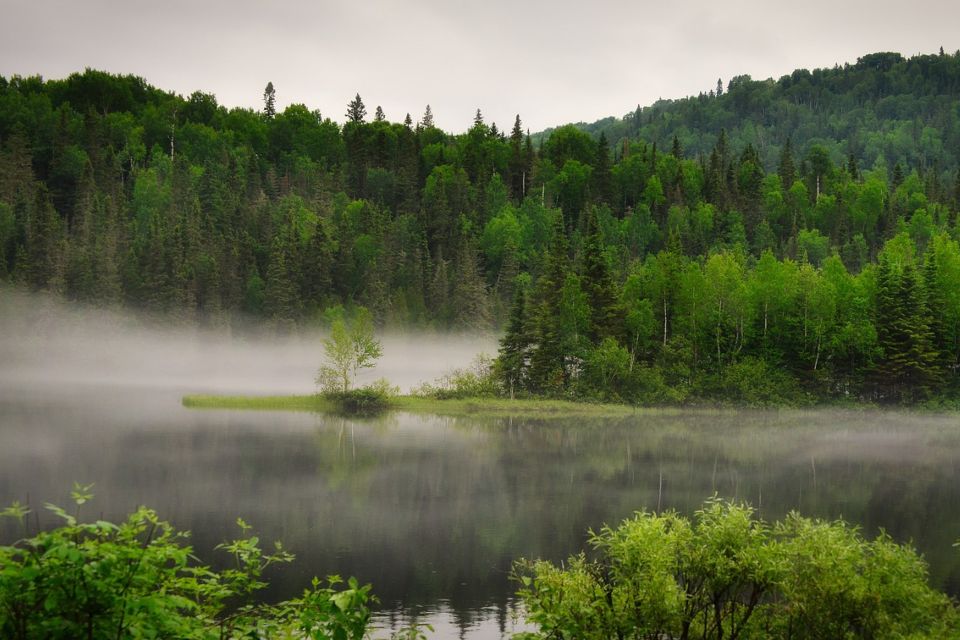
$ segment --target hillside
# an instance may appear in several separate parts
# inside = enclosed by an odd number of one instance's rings
[[[751,143],[767,169],[775,169],[784,142],[791,138],[795,150],[802,155],[814,144],[825,146],[835,163],[845,161],[852,154],[860,167],[892,169],[899,162],[902,166],[937,171],[941,178],[957,169],[960,146],[960,116],[957,111],[957,99],[960,94],[960,52],[948,56],[941,51],[940,55],[920,55],[909,58],[890,52],[869,54],[857,59],[856,63],[811,71],[801,68],[779,79],[754,80],[748,75],[739,75],[695,96],[674,100],[661,100],[652,105],[637,108],[618,119],[611,117],[592,123],[579,123],[575,126],[597,137],[602,131],[612,143],[640,139],[656,144],[662,149],[669,149],[675,136],[689,155],[709,154],[723,129],[732,147],[739,149]],[[550,136],[550,129],[533,136],[535,142]]]
[[[502,384],[519,391],[661,402],[713,396],[754,402],[815,396],[923,400],[957,387],[960,358],[960,251],[957,244],[960,54],[910,57],[884,53],[864,56],[856,64],[757,83],[741,76],[711,94],[650,106],[625,119],[585,126],[558,127],[535,144],[518,117],[509,133],[487,124],[479,111],[469,132],[453,136],[434,127],[429,106],[416,124],[409,115],[397,124],[356,97],[347,104],[344,125],[297,103],[275,113],[275,87],[267,85],[263,110],[225,109],[211,95],[197,92],[186,98],[151,87],[143,79],[89,70],[62,80],[0,78],[0,280],[93,304],[129,306],[183,321],[223,325],[254,317],[285,332],[367,306],[381,325],[480,332],[507,329],[499,370]]]

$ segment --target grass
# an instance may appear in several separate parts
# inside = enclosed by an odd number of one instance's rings
[[[515,416],[544,417],[556,417],[576,415],[598,417],[610,417],[632,415],[640,412],[665,411],[645,409],[619,404],[604,404],[545,399],[468,398],[440,400],[432,398],[412,396],[398,396],[391,400],[391,410],[452,416],[479,415],[498,417]],[[195,409],[214,409],[327,412],[334,410],[332,404],[319,395],[269,396],[237,396],[187,395],[182,398],[183,406]]]

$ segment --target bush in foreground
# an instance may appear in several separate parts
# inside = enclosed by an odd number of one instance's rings
[[[883,534],[871,542],[843,522],[825,522],[792,515],[772,526],[755,517],[750,507],[712,499],[690,520],[673,512],[659,514],[639,513],[616,528],[606,527],[589,539],[595,554],[574,556],[562,567],[545,561],[522,561],[514,568],[529,620],[540,628],[531,638],[705,639],[770,638],[786,639],[883,638],[957,638],[960,634],[957,610],[946,596],[928,587],[926,565],[913,549],[899,545]]]
[[[152,509],[140,508],[119,525],[103,521],[84,523],[57,506],[46,506],[64,521],[61,527],[26,537],[9,546],[0,546],[0,637],[14,640],[87,638],[92,639],[151,638],[203,639],[242,638],[288,638],[360,640],[366,633],[375,597],[370,594],[370,585],[360,586],[352,577],[345,585],[334,575],[324,587],[316,578],[301,598],[274,605],[250,603],[250,595],[266,586],[261,573],[270,564],[289,562],[294,558],[277,543],[272,552],[264,552],[246,524],[238,520],[243,537],[219,546],[236,560],[233,567],[218,572],[198,562],[186,542],[187,534],[160,520]],[[29,510],[16,503],[1,513],[18,519],[24,524]],[[74,494],[77,509],[91,497],[86,487],[75,487]]]

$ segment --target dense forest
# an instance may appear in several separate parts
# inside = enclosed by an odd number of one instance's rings
[[[186,98],[151,87],[143,79],[88,70],[63,80],[0,77],[0,280],[98,305],[121,304],[187,321],[227,325],[245,317],[263,318],[282,330],[324,322],[330,309],[367,307],[380,325],[478,331],[507,328],[496,370],[507,393],[579,394],[632,401],[679,401],[702,396],[761,402],[823,397],[917,401],[956,389],[960,346],[960,251],[956,213],[960,207],[960,52],[907,58],[889,53],[866,55],[855,64],[756,82],[742,76],[695,98],[655,104],[624,117],[583,127],[570,125],[531,137],[518,116],[508,131],[485,121],[479,109],[470,130],[456,136],[435,128],[429,105],[416,123],[409,114],[396,124],[376,106],[371,117],[359,94],[347,103],[343,125],[299,103],[277,112],[275,87],[265,87],[261,111],[219,106],[214,96],[197,92]]]

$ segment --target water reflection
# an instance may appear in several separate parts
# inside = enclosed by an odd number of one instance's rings
[[[18,394],[0,399],[0,501],[66,502],[72,481],[97,482],[91,516],[119,517],[139,504],[149,504],[179,527],[192,530],[198,554],[215,561],[214,544],[233,534],[235,517],[242,515],[265,539],[279,538],[299,556],[295,567],[274,572],[271,598],[294,596],[312,576],[339,573],[372,582],[382,602],[381,624],[400,625],[415,617],[438,628],[438,636],[496,637],[513,629],[510,562],[521,556],[559,559],[583,547],[586,529],[618,521],[638,509],[673,508],[689,513],[712,493],[749,500],[772,520],[795,508],[808,515],[847,519],[871,534],[882,527],[899,540],[913,540],[929,559],[934,583],[960,594],[960,558],[950,544],[960,536],[960,430],[954,417],[871,412],[660,412],[606,420],[447,418],[396,413],[372,420],[289,413],[188,411],[173,393],[96,397],[78,390],[67,394]],[[2,523],[4,541],[14,535],[9,523]]]

